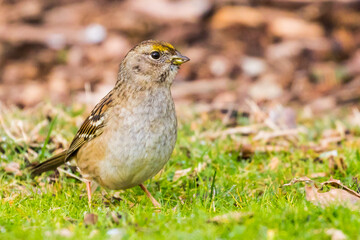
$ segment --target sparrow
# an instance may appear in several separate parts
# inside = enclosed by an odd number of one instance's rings
[[[169,160],[174,148],[177,137],[177,121],[174,104],[170,89],[181,64],[191,60],[183,55],[169,43],[155,40],[148,40],[142,42],[131,49],[124,58],[120,65],[115,86],[94,108],[78,130],[71,143],[69,148],[31,168],[32,175],[38,175],[44,172],[55,169],[61,165],[74,159],[78,169],[85,180],[89,204],[91,201],[91,184],[98,184],[107,189],[117,190],[131,188],[139,185],[156,207],[160,207],[159,202],[152,196],[143,183],[158,173]]]

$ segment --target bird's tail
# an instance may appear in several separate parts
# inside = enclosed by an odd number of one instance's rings
[[[43,162],[31,168],[31,170],[30,170],[32,175],[38,175],[44,172],[56,169],[59,166],[65,163],[66,153],[67,152],[66,150],[49,158]]]

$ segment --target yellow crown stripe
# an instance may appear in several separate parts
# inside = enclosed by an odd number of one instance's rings
[[[160,52],[169,51],[173,51],[176,49],[169,43],[165,43],[167,42],[160,44],[154,44],[153,46],[153,50],[160,51]]]

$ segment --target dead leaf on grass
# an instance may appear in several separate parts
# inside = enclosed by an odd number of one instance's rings
[[[208,222],[216,223],[219,224],[233,222],[241,222],[245,220],[243,219],[249,218],[253,216],[253,213],[245,212],[232,212],[216,216],[208,220]]]
[[[13,173],[16,176],[22,176],[22,173],[20,169],[20,164],[16,162],[11,162],[9,163],[4,167],[5,171],[9,173]]]
[[[188,175],[192,170],[192,168],[186,168],[188,169],[184,169],[175,171],[174,178],[173,176],[173,181],[175,181],[184,176]],[[203,162],[204,163],[199,163],[197,167],[194,169],[192,173],[195,174],[202,171],[206,167],[207,163]]]
[[[270,170],[276,170],[281,162],[280,162],[279,158],[275,157],[273,157],[270,161],[269,166]]]
[[[347,238],[347,237],[342,231],[338,229],[330,228],[325,231],[325,233],[331,237],[331,240],[346,240]]]
[[[96,214],[90,213],[86,213],[84,217],[84,221],[85,225],[95,225],[97,223],[98,219],[98,215]]]
[[[293,179],[290,183],[282,185],[285,186],[290,186],[296,183],[300,182],[304,182],[307,184],[312,184],[305,187],[306,197],[307,200],[319,206],[324,207],[328,206],[332,204],[339,204],[347,206],[352,209],[359,209],[360,203],[360,194],[349,188],[341,183],[340,180],[332,179],[318,184],[306,176],[301,178],[297,178]],[[324,186],[330,186],[335,187],[326,192],[320,192]]]
[[[173,176],[173,181],[175,181],[179,179],[179,178],[188,174],[192,169],[193,168],[185,168],[187,169],[183,169],[175,171],[174,178]]]
[[[306,186],[305,189],[306,195],[306,199],[316,205],[321,206],[328,206],[334,203],[349,204],[349,207],[356,204],[360,201],[360,198],[353,195],[348,192],[341,189],[331,189],[330,191],[326,192],[320,192],[318,191],[320,190],[313,186]]]

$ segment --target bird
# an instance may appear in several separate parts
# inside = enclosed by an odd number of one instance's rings
[[[121,61],[115,86],[93,109],[90,114],[84,121],[70,144],[69,148],[32,167],[31,174],[35,176],[47,171],[53,170],[71,160],[75,160],[77,168],[85,180],[89,205],[91,204],[92,190],[92,184],[99,185],[106,189],[115,190],[125,189],[140,186],[155,207],[161,207],[160,203],[152,196],[143,183],[157,174],[170,159],[177,139],[177,120],[174,103],[171,93],[170,88],[178,72],[180,65],[191,59],[181,54],[174,46],[167,42],[155,40],[146,40],[133,47]]]

